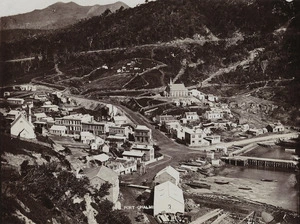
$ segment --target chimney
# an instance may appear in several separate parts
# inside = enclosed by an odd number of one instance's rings
[[[27,105],[28,109],[28,119],[29,123],[32,123],[32,115],[31,110],[32,104],[29,104]]]

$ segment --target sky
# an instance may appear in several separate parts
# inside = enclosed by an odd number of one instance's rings
[[[71,1],[81,5],[91,6],[96,4],[103,5],[109,4],[119,1],[117,0],[0,0],[0,17],[19,14],[23,13],[30,12],[36,9],[42,9],[47,7],[57,2],[69,2]],[[138,4],[143,3],[146,1],[144,0],[118,0],[123,2],[129,6],[132,7],[136,6]]]

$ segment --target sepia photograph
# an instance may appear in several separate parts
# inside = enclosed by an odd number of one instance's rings
[[[171,224],[300,224],[300,0],[0,0],[0,107],[1,197],[0,202],[1,224]]]

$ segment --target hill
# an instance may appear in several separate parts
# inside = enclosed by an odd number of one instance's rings
[[[113,4],[103,5],[85,6],[81,6],[73,2],[66,3],[58,2],[44,9],[40,10],[35,10],[31,12],[12,16],[2,17],[0,21],[1,30],[26,29],[42,29],[46,30],[51,29],[57,29],[62,28],[66,26],[74,24],[80,20],[92,17],[101,15],[104,11],[109,10],[112,12],[114,12],[120,8],[129,8],[125,3],[119,2]]]
[[[116,94],[117,90],[125,94],[132,94],[132,90],[139,92],[159,87],[164,87],[170,78],[176,78],[178,82],[183,82],[188,86],[196,87],[224,96],[230,96],[241,93],[250,94],[293,107],[290,111],[297,109],[299,105],[298,91],[294,91],[299,87],[299,1],[289,3],[284,0],[225,0],[221,1],[201,0],[158,0],[138,7],[119,10],[115,13],[106,12],[100,16],[85,20],[66,28],[32,38],[1,45],[2,60],[33,57],[27,62],[2,63],[2,68],[5,73],[4,81],[8,83],[29,80],[58,85],[62,87],[70,87],[74,93],[78,93],[96,96],[103,94]],[[43,59],[38,60],[38,56]]]

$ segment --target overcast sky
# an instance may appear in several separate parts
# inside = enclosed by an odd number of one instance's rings
[[[117,0],[0,0],[0,17],[11,15],[21,14],[22,13],[30,12],[36,9],[42,9],[57,2],[69,2],[71,1],[76,3],[80,5],[93,5],[97,4],[102,5],[113,3],[119,1]],[[119,0],[127,4],[128,6],[133,7],[137,5],[138,4],[143,3],[146,1],[144,0]]]

